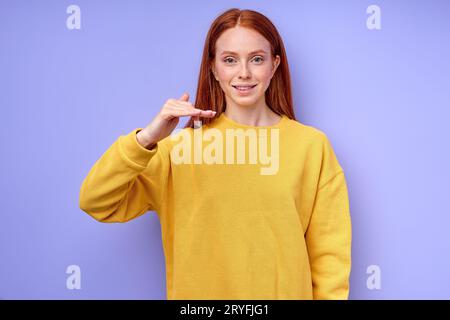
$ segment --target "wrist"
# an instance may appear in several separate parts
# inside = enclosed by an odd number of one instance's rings
[[[141,130],[139,131],[138,131],[136,135],[136,139],[140,145],[147,149],[152,149],[156,146],[157,142],[158,141],[154,141],[144,134],[146,133]]]

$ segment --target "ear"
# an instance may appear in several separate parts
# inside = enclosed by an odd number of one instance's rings
[[[281,59],[279,55],[276,55],[276,56],[273,62],[274,66],[272,72],[272,76],[271,76],[272,78],[275,73],[281,61]]]

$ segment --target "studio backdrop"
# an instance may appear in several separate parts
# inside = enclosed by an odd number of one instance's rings
[[[283,39],[290,68],[295,112],[298,121],[317,128],[327,134],[346,175],[352,221],[352,263],[349,299],[450,299],[450,219],[448,205],[450,186],[449,118],[450,110],[450,2],[443,0],[426,0],[264,1],[2,1],[0,5],[0,74],[1,146],[0,299],[166,299],[166,275],[160,223],[156,214],[151,211],[127,223],[99,223],[79,208],[80,184],[96,161],[118,137],[148,124],[169,98],[178,98],[186,91],[194,98],[205,37],[211,22],[228,8],[252,9],[263,13],[275,24]],[[182,128],[188,118],[182,118],[178,126]]]

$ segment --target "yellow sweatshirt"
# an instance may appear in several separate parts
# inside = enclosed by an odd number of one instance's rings
[[[117,139],[93,166],[81,185],[79,203],[80,208],[98,221],[108,223],[129,221],[149,211],[155,211],[160,220],[166,267],[167,299],[348,299],[351,264],[351,225],[347,187],[343,170],[326,135],[322,131],[283,116],[274,126],[250,126],[237,123],[222,113],[211,123],[198,128],[177,129],[149,151],[137,142],[136,135],[143,128],[137,128]]]

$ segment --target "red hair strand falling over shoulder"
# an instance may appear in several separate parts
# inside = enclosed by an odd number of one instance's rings
[[[285,115],[291,119],[296,120],[293,107],[290,75],[286,52],[281,37],[273,24],[267,17],[260,13],[252,10],[241,10],[236,8],[232,8],[224,12],[214,20],[207,34],[203,52],[194,107],[205,110],[211,109],[217,111],[216,118],[226,109],[226,102],[224,93],[219,84],[215,79],[211,69],[211,63],[215,60],[216,46],[216,42],[222,33],[228,29],[238,26],[249,28],[254,30],[261,34],[271,44],[271,57],[278,55],[281,57],[280,64],[272,78],[270,84],[265,93],[266,103],[272,111],[280,115]],[[192,116],[186,124],[184,128],[194,128],[194,120]],[[215,118],[201,118],[202,124],[209,124]]]

